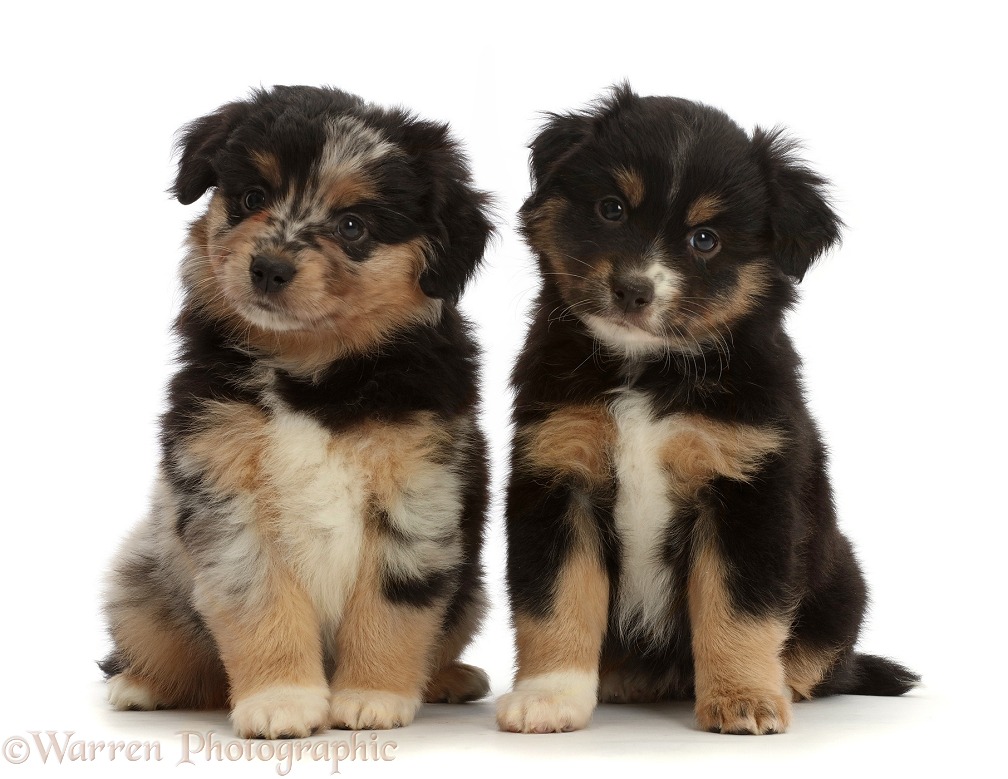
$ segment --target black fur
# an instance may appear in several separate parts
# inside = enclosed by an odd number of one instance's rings
[[[217,706],[230,695],[238,735],[291,735],[262,728],[262,718],[239,716],[231,667],[224,671],[210,616],[228,610],[240,620],[259,619],[242,611],[250,600],[270,591],[277,570],[299,583],[318,620],[325,657],[300,677],[331,675],[341,667],[332,650],[340,629],[328,615],[349,611],[350,590],[378,581],[376,597],[421,613],[443,629],[422,647],[402,635],[397,642],[429,659],[411,694],[422,700],[428,684],[452,701],[482,697],[487,678],[475,667],[439,683],[437,674],[453,666],[481,620],[485,597],[480,557],[488,497],[487,445],[478,424],[480,355],[470,326],[454,305],[480,264],[491,231],[485,194],[473,188],[467,162],[445,124],[421,120],[404,109],[378,107],[334,88],[274,87],[225,106],[188,125],[181,134],[179,168],[171,193],[185,205],[214,190],[204,214],[193,223],[182,271],[185,297],[175,328],[181,348],[161,427],[161,482],[149,517],[135,528],[115,563],[105,607],[116,647],[100,667],[150,693],[135,705]],[[335,704],[342,691],[333,688],[330,714],[337,726],[389,727],[407,723],[414,710],[386,713],[389,722],[358,723],[351,703]],[[384,445],[389,466],[407,468],[424,487],[375,474],[363,436]],[[180,641],[178,655],[193,658],[195,678],[146,655],[161,640]],[[290,270],[281,285],[256,284],[255,272],[264,254]],[[305,720],[293,725],[299,734],[327,724],[302,694],[291,705]],[[219,461],[193,441],[232,441],[234,459]],[[408,429],[420,442],[398,462],[398,433]],[[288,537],[326,550],[324,555],[296,551]],[[303,609],[279,608],[275,619],[305,619]],[[283,544],[257,527],[282,523]],[[346,216],[365,226],[358,236],[343,231]],[[259,427],[245,439],[235,430],[243,420]],[[281,474],[309,473],[306,489]],[[340,565],[356,549],[368,559]],[[113,696],[134,694],[112,681]],[[282,680],[287,668],[265,669]],[[359,578],[357,565],[378,578]],[[386,678],[369,680],[380,691]]]
[[[667,601],[669,624],[660,640],[644,640],[616,624],[614,602],[600,660],[601,670],[618,667],[643,679],[656,698],[693,695],[693,660],[686,603],[686,576],[697,545],[701,514],[725,563],[732,606],[741,616],[791,616],[789,646],[838,651],[839,657],[813,692],[891,695],[907,692],[920,678],[895,663],[852,652],[865,613],[866,587],[850,544],[837,527],[823,443],[804,401],[798,357],[784,329],[784,315],[796,299],[795,286],[816,259],[839,241],[842,224],[826,198],[827,182],[794,156],[796,145],[777,130],[747,134],[719,110],[681,99],[638,96],[622,85],[586,111],[551,115],[531,146],[532,192],[521,209],[524,233],[537,257],[543,280],[526,341],[513,372],[515,428],[524,431],[571,405],[603,406],[631,391],[646,399],[655,420],[689,413],[715,422],[781,431],[785,444],[764,458],[751,480],[711,477],[693,504],[683,506],[654,540],[655,552],[673,574]],[[575,480],[537,472],[524,463],[520,436],[513,455],[507,505],[508,585],[513,609],[522,614],[541,616],[551,613],[554,582],[577,537],[564,518],[573,494],[586,488]],[[636,352],[608,340],[586,322],[586,314],[619,319],[610,302],[612,280],[624,272],[643,273],[644,257],[655,257],[680,286],[665,310],[645,326],[666,345]],[[618,476],[587,494],[595,508],[600,552],[614,594],[625,562],[612,514],[620,483]],[[706,257],[689,243],[698,227],[685,225],[690,207],[706,194],[717,197],[713,217],[702,222],[720,237],[716,253]],[[643,201],[631,206],[614,171],[632,170],[643,183]],[[618,224],[605,222],[597,205],[609,196],[620,196],[628,216]],[[700,327],[698,311],[726,317],[718,326]],[[755,290],[750,301],[742,291],[747,282]]]
[[[487,215],[489,197],[473,188],[466,160],[450,135],[448,125],[420,119],[407,110],[380,108],[341,90],[278,86],[270,90],[254,90],[250,100],[228,104],[186,126],[180,139],[181,159],[172,192],[183,205],[197,201],[210,187],[224,187],[236,196],[258,180],[248,161],[254,152],[267,150],[279,157],[284,173],[295,189],[307,187],[326,138],[325,121],[352,119],[378,132],[402,151],[375,161],[369,168],[388,202],[366,204],[359,209],[365,217],[375,213],[376,238],[386,243],[399,243],[420,235],[430,238],[433,251],[429,266],[420,278],[421,287],[428,296],[456,303],[481,262],[492,228]]]

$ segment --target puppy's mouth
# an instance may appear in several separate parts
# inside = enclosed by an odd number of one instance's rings
[[[283,332],[306,329],[312,327],[295,308],[292,294],[296,292],[293,288],[298,271],[294,263],[278,255],[264,253],[252,256],[247,266],[247,271],[236,273],[237,268],[230,271],[225,287],[233,307],[241,317],[254,326],[270,331]]]
[[[667,275],[660,272],[617,274],[609,278],[599,298],[595,300],[594,312],[584,314],[580,317],[594,337],[603,343],[629,356],[655,355],[679,347],[679,340],[666,324],[667,310],[675,291]]]
[[[656,290],[655,283],[645,275],[636,274],[630,275],[623,274],[610,277],[599,306],[601,316],[612,326],[624,331],[629,335],[640,335],[655,336],[654,325],[657,318]]]
[[[654,332],[651,313],[629,312],[610,307],[597,314],[585,313],[580,317],[594,337],[603,342],[629,354],[658,352],[666,349],[668,345],[665,339]]]
[[[303,329],[307,326],[303,322],[284,307],[274,301],[254,298],[236,305],[237,312],[246,320],[252,324],[263,329],[281,332]]]

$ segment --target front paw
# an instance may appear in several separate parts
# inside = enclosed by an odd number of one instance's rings
[[[315,731],[323,729],[328,725],[329,700],[327,687],[275,686],[237,701],[230,715],[237,736],[241,738],[296,738],[309,736]]]
[[[584,728],[588,725],[597,702],[597,676],[592,674],[572,673],[552,673],[519,681],[512,692],[501,697],[497,705],[497,723],[501,730],[519,733],[542,733],[567,732]]]
[[[730,734],[772,734],[785,732],[790,724],[791,714],[791,702],[781,694],[750,692],[740,692],[725,695],[705,696],[698,699],[696,705],[696,715],[699,726],[706,731]]]
[[[409,725],[413,720],[421,704],[420,696],[408,696],[381,690],[343,689],[333,691],[330,703],[329,717],[331,726],[338,729],[361,730],[379,730],[395,728]]]

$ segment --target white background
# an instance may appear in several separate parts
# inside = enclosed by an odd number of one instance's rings
[[[1004,718],[1004,395],[1002,379],[1005,265],[1004,26],[986,4],[638,3],[596,4],[281,3],[61,4],[7,6],[2,37],[0,320],[2,327],[2,641],[0,740],[38,730],[72,730],[84,740],[162,739],[165,759],[159,764],[73,763],[46,773],[160,770],[207,776],[233,769],[276,775],[271,763],[179,765],[175,731],[186,728],[230,735],[223,714],[110,713],[94,662],[108,649],[99,611],[100,578],[119,539],[144,511],[157,460],[156,425],[174,350],[168,327],[180,301],[175,276],[184,230],[201,206],[183,207],[164,194],[173,177],[172,144],[176,128],[261,84],[329,84],[449,122],[468,148],[478,186],[497,194],[500,233],[464,303],[486,347],[485,422],[496,452],[495,502],[485,559],[496,607],[468,657],[489,670],[496,694],[507,690],[511,669],[511,633],[502,597],[501,477],[508,436],[506,380],[537,282],[529,254],[516,236],[514,214],[528,190],[526,147],[544,111],[578,107],[624,77],[642,94],[675,94],[720,106],[745,127],[782,123],[805,142],[805,156],[833,182],[837,207],[848,225],[843,244],[808,275],[789,327],[804,357],[809,400],[830,444],[837,504],[872,586],[874,604],[860,645],[902,660],[923,674],[926,685],[905,699],[842,698],[798,705],[791,734],[765,739],[712,736],[694,731],[688,705],[604,708],[585,733],[524,738],[494,733],[491,706],[427,707],[412,728],[391,735],[399,745],[395,763],[348,766],[343,773],[453,773],[492,756],[496,765],[536,773],[543,760],[566,758],[582,773],[631,771],[660,758],[662,770],[775,772],[785,769],[825,775],[980,766],[993,756]],[[26,776],[44,769],[37,753],[17,767],[0,760],[0,775]],[[296,765],[294,776],[326,775],[328,765]]]

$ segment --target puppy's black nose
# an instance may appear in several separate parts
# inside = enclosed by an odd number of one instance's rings
[[[631,278],[614,278],[611,283],[613,304],[625,313],[631,313],[641,311],[653,302],[655,294],[654,284],[648,279],[641,277]]]
[[[253,286],[261,292],[267,294],[277,293],[286,286],[292,279],[297,271],[294,265],[287,261],[274,256],[262,254],[253,256],[250,266],[250,275]]]

